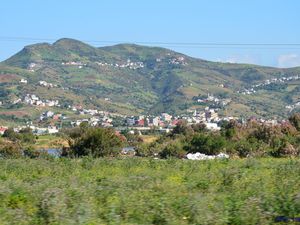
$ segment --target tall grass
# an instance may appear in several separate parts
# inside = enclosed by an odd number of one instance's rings
[[[273,224],[275,216],[300,217],[300,159],[255,159],[212,161],[162,160],[140,159],[136,158],[128,159],[99,159],[83,158],[76,159],[31,160],[33,159],[0,160],[0,224]]]

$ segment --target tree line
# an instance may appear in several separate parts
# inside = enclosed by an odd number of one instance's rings
[[[177,158],[184,158],[186,154],[199,152],[208,155],[215,155],[222,152],[231,155],[231,157],[275,157],[298,156],[300,152],[300,114],[298,113],[291,116],[287,120],[276,125],[272,125],[251,120],[244,123],[232,120],[232,121],[222,121],[220,131],[209,131],[203,123],[190,125],[184,120],[180,121],[172,131],[168,134],[160,135],[158,139],[150,143],[144,143],[142,138],[136,134],[132,134],[127,131],[120,133],[111,128],[91,127],[87,124],[83,123],[78,127],[65,129],[61,131],[59,135],[68,141],[69,145],[62,149],[61,156],[66,157],[77,157],[90,156],[95,158],[102,157],[115,157],[120,155],[123,146],[134,146],[136,151],[136,156],[144,157]],[[26,128],[17,133],[11,128],[4,132],[3,136],[0,140],[0,157],[31,157],[31,158],[43,156],[44,153],[34,148],[35,141],[38,137],[33,134],[30,128]]]

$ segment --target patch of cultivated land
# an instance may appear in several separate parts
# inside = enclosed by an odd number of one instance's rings
[[[96,159],[84,158],[80,159],[33,160],[29,159],[9,160],[0,160],[0,224],[173,224],[273,224],[275,216],[300,217],[300,159],[255,159],[212,161],[165,160],[141,159],[136,158],[126,159]]]
[[[45,149],[53,148],[56,149],[56,148],[59,149],[65,146],[68,146],[68,141],[62,138],[56,136],[50,135],[41,135],[43,136],[38,136],[38,139],[36,139],[36,143],[34,144],[34,148],[38,150]]]

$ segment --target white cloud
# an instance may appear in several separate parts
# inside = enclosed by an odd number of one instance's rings
[[[287,68],[300,66],[300,56],[296,54],[288,54],[286,55],[281,55],[279,56],[277,62],[278,60],[278,67],[283,68]]]
[[[256,64],[258,63],[256,59],[257,58],[252,57],[248,55],[233,55],[228,58],[224,59],[218,59],[217,61],[221,62],[232,63],[239,63],[252,64]]]

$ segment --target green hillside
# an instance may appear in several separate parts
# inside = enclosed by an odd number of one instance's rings
[[[235,116],[244,116],[283,117],[292,111],[286,109],[286,105],[292,105],[300,101],[298,98],[300,90],[299,84],[300,80],[296,79],[287,80],[283,82],[276,82],[256,88],[256,92],[250,95],[237,92],[275,78],[290,77],[300,74],[300,68],[282,69],[243,64],[217,63],[194,58],[163,48],[142,46],[130,44],[122,44],[113,46],[97,48],[73,39],[61,39],[52,44],[44,43],[27,46],[18,53],[0,64],[0,83],[1,87],[0,100],[2,102],[1,111],[6,110],[10,107],[17,107],[22,110],[22,104],[11,106],[10,102],[15,99],[22,98],[27,94],[34,94],[43,99],[59,100],[60,104],[64,106],[71,105],[80,105],[86,108],[96,108],[112,112],[116,112],[124,114],[142,114],[167,112],[175,114],[185,113],[189,110],[202,109],[207,105],[197,103],[197,98],[210,94],[220,99],[230,99],[230,103],[221,108],[220,114]],[[38,81],[45,81],[55,86],[51,88],[39,87]],[[27,84],[19,84],[21,78],[29,80]],[[297,107],[291,110],[296,111]]]

